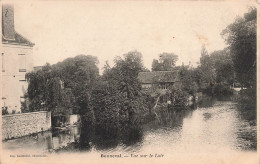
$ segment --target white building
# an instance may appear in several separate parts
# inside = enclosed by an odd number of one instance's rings
[[[1,66],[2,72],[2,107],[7,107],[10,114],[15,109],[16,113],[21,111],[21,101],[24,101],[24,94],[27,90],[28,85],[25,79],[25,74],[28,72],[33,71],[33,48],[34,44],[24,37],[15,31],[14,22],[14,9],[12,5],[7,4],[3,4],[2,9],[2,43],[1,47],[2,67]]]

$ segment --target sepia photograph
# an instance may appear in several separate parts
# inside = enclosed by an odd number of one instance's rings
[[[20,163],[62,163],[103,163],[170,163],[187,164],[191,163],[208,164],[257,164],[259,159],[257,151],[257,9],[259,4],[253,1],[94,1],[40,1],[2,1],[1,6],[2,29],[1,56],[1,103],[2,107],[1,126],[2,145],[0,159],[1,164]]]

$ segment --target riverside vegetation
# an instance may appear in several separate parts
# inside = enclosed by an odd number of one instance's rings
[[[150,71],[144,67],[142,63],[142,54],[137,51],[132,51],[114,59],[114,66],[111,67],[107,62],[102,75],[99,74],[99,70],[97,66],[98,60],[95,56],[87,55],[80,55],[73,58],[69,58],[63,61],[53,65],[47,64],[40,70],[28,73],[25,77],[29,83],[28,92],[25,96],[29,99],[22,104],[22,112],[31,112],[41,110],[47,110],[52,112],[52,115],[59,115],[80,114],[82,126],[85,127],[94,128],[96,133],[101,133],[105,137],[117,137],[121,134],[129,134],[131,137],[138,138],[138,129],[136,133],[127,133],[128,129],[132,131],[142,123],[142,118],[151,112],[157,100],[148,94],[142,92],[140,83],[137,78],[139,71]],[[244,14],[244,17],[238,18],[224,30],[221,34],[229,46],[224,49],[208,53],[204,45],[202,47],[200,61],[200,65],[196,68],[190,68],[186,66],[176,66],[175,64],[178,59],[177,55],[173,53],[164,53],[160,54],[162,62],[155,59],[152,64],[152,71],[164,71],[179,70],[182,85],[178,88],[173,89],[170,96],[175,96],[177,104],[172,104],[171,109],[177,109],[184,110],[188,108],[186,104],[188,95],[194,95],[199,92],[218,97],[235,94],[231,86],[238,85],[243,89],[233,98],[244,110],[246,115],[253,112],[250,117],[255,117],[256,107],[256,8],[250,8],[248,13]],[[152,114],[152,119],[156,116]]]

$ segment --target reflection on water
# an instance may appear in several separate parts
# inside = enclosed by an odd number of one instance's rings
[[[201,103],[196,110],[176,111],[165,111],[158,114],[160,119],[153,117],[148,117],[142,121],[144,123],[137,122],[138,119],[133,117],[126,125],[123,130],[119,132],[112,129],[109,130],[111,134],[115,133],[114,137],[109,137],[102,131],[102,127],[94,129],[87,127],[81,128],[77,126],[64,131],[52,132],[51,131],[40,133],[34,135],[6,141],[3,142],[3,148],[11,150],[22,150],[27,149],[36,152],[86,152],[96,152],[109,153],[113,152],[128,153],[148,152],[155,151],[177,153],[202,153],[200,152],[213,153],[223,151],[256,151],[256,120],[247,120],[242,116],[246,113],[240,111],[235,104],[230,101],[219,101],[211,99]]]
[[[80,129],[79,127],[71,127],[71,128],[65,131],[61,131],[55,132],[48,131],[28,136],[22,137],[15,139],[4,141],[3,142],[3,148],[6,149],[13,150],[17,150],[21,152],[24,150],[32,150],[35,152],[39,153],[46,152],[50,152],[54,150],[59,150],[57,149],[63,148],[67,146],[71,143],[75,142],[79,139]]]

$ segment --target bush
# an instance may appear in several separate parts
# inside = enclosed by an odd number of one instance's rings
[[[237,101],[237,106],[239,110],[240,108],[239,112],[243,113],[240,115],[250,123],[250,125],[256,125],[256,107],[257,103],[256,94],[256,89],[254,88],[248,88],[250,89],[245,89],[241,90],[237,96],[235,98],[236,103]]]
[[[228,85],[219,84],[215,84],[213,87],[213,89],[211,86],[207,86],[206,88],[202,90],[202,93],[206,94],[210,96],[229,96],[233,95],[233,89]]]
[[[183,90],[181,89],[177,89],[175,88],[171,90],[170,97],[172,104],[170,106],[171,108],[182,109],[187,109],[188,105],[187,103],[188,97],[189,94]]]
[[[233,95],[233,89],[229,87],[231,86],[226,85],[216,84],[214,87],[214,95],[219,96],[229,96]]]
[[[202,88],[202,93],[208,95],[212,95],[212,87],[208,86],[206,88]]]
[[[29,109],[29,101],[28,96],[29,95],[25,94],[25,99],[22,103],[21,101],[21,111],[22,113],[26,113],[30,112]]]
[[[8,111],[8,107],[4,106],[3,108],[2,106],[2,115],[6,115],[9,114]]]
[[[236,101],[237,101],[241,109],[248,110],[256,110],[256,89],[250,88],[248,89],[244,89],[240,91],[238,96],[236,97]]]

